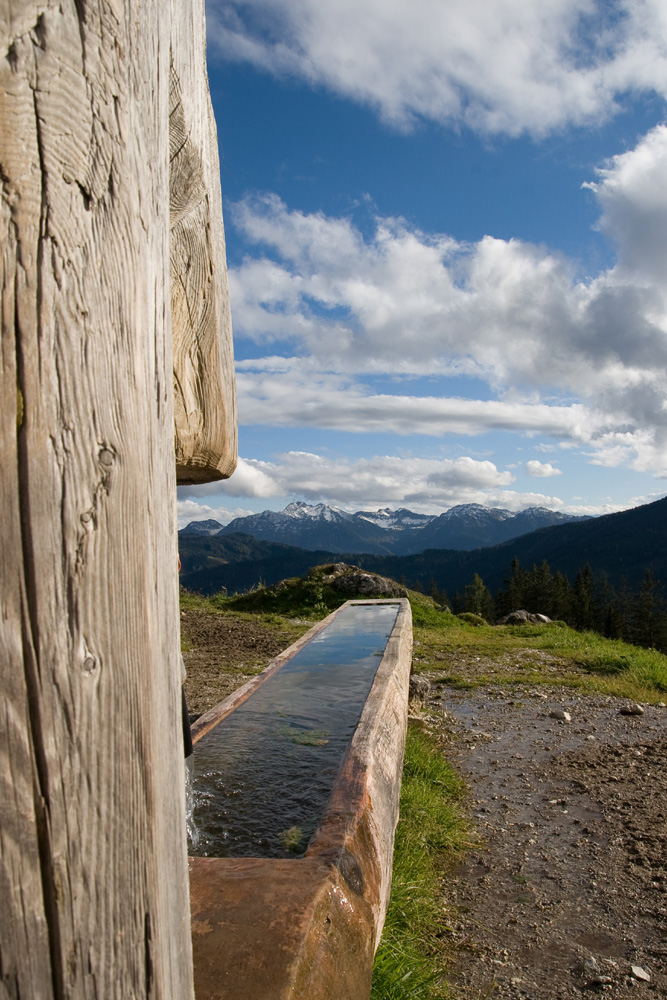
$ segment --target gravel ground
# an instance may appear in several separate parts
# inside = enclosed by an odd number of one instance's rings
[[[667,996],[667,708],[647,706],[642,716],[625,716],[618,711],[627,704],[608,697],[581,695],[565,688],[525,688],[510,695],[498,686],[464,693],[441,685],[420,714],[423,722],[447,741],[448,755],[467,780],[478,845],[446,882],[444,902],[455,959],[452,981],[456,996],[469,1000],[487,997],[550,1000],[600,992],[612,997]],[[572,721],[558,721],[550,713],[566,712]]]

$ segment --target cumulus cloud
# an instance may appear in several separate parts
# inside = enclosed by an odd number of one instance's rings
[[[238,465],[246,471],[241,482],[235,482],[236,472],[228,481],[181,488],[182,495],[191,498],[208,498],[210,505],[206,510],[213,510],[213,496],[222,504],[226,496],[301,498],[309,502],[325,502],[346,510],[404,505],[418,511],[436,513],[460,503],[478,503],[517,510],[536,505],[562,509],[563,503],[560,498],[532,492],[522,493],[509,489],[515,478],[510,471],[499,469],[493,462],[465,456],[454,458],[424,458],[381,455],[355,459],[325,456],[303,451],[291,451],[277,456],[272,462],[244,459]],[[258,476],[247,475],[247,470],[254,470]],[[270,484],[270,493],[263,492]]]
[[[516,135],[525,132],[540,135],[570,124],[596,123],[617,111],[623,94],[640,91],[667,94],[667,12],[661,0],[492,0],[420,0],[418,6],[408,0],[226,0],[209,0],[207,7],[210,45],[226,60],[246,61],[273,74],[297,77],[374,108],[384,120],[404,130],[423,118],[446,124],[462,122],[483,133]]]
[[[665,223],[667,219],[667,186],[665,182],[665,165],[667,161],[667,128],[661,126],[654,129],[632,150],[615,156],[605,165],[598,170],[599,181],[583,185],[595,193],[603,211],[598,227],[615,243],[620,257],[615,272],[616,278],[637,279],[644,286],[650,281],[663,285],[667,264],[667,241],[665,237]],[[664,319],[664,298],[657,305]]]
[[[591,278],[579,279],[566,258],[525,242],[486,237],[474,244],[460,244],[443,234],[427,235],[399,219],[378,219],[375,234],[366,240],[350,220],[292,211],[274,195],[250,198],[238,205],[233,218],[248,241],[263,249],[263,258],[249,260],[230,272],[236,332],[264,344],[287,341],[305,360],[282,361],[292,374],[278,380],[258,370],[240,370],[241,419],[256,423],[301,423],[375,430],[382,421],[397,433],[476,433],[490,426],[536,430],[590,444],[592,459],[603,464],[621,464],[667,476],[667,285],[667,197],[662,179],[667,171],[667,126],[659,125],[629,151],[608,161],[589,186],[601,205],[600,227],[619,248],[616,265]],[[469,374],[486,380],[496,397],[495,402],[372,396],[356,379],[359,375],[386,372],[404,376]],[[304,387],[293,397],[299,366],[310,365],[311,392]],[[333,413],[342,396],[349,411]]]
[[[537,460],[531,460],[525,463],[525,471],[529,476],[546,478],[561,475],[563,471],[549,463],[543,463]]]

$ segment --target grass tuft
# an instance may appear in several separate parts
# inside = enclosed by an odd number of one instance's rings
[[[371,1000],[438,1000],[447,996],[443,979],[447,957],[440,938],[445,925],[441,884],[443,873],[468,844],[468,829],[461,801],[466,790],[463,782],[446,761],[430,736],[413,728],[408,729],[400,805],[401,814],[396,833],[391,896],[383,934],[375,960]]]
[[[442,671],[441,679],[456,687],[469,687],[486,684],[521,685],[557,684],[651,703],[663,700],[667,687],[667,656],[654,649],[647,649],[604,637],[592,632],[580,632],[560,623],[494,626],[468,623],[460,616],[426,609],[414,617],[415,658],[414,669],[418,671]]]

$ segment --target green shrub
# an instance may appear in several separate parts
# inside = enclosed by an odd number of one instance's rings
[[[461,612],[456,617],[470,625],[475,626],[484,626],[488,624],[485,619],[481,616],[472,612]]]

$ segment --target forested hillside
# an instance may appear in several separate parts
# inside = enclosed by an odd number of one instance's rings
[[[491,620],[518,608],[541,613],[581,628],[592,628],[604,634],[663,649],[667,648],[667,620],[663,583],[667,583],[667,498],[645,506],[591,520],[542,529],[494,547],[467,552],[432,549],[415,556],[340,555],[324,551],[308,551],[239,535],[204,537],[181,535],[182,583],[187,588],[209,595],[225,588],[231,593],[305,574],[313,565],[341,561],[366,568],[433,595],[457,611],[471,611]]]
[[[553,572],[564,573],[571,581],[587,562],[596,575],[605,574],[614,587],[638,588],[646,570],[650,569],[657,580],[667,581],[667,498],[651,504],[586,521],[545,528],[495,546],[472,551],[428,550],[420,554],[400,557],[365,554],[335,554],[325,550],[308,551],[243,535],[204,537],[180,534],[179,543],[186,586],[203,593],[212,593],[224,586],[229,590],[243,590],[262,582],[268,585],[290,575],[299,575],[318,563],[341,560],[366,567],[429,591],[434,581],[438,588],[453,593],[464,588],[476,571],[494,593],[502,586],[514,557],[527,569],[546,561]]]

